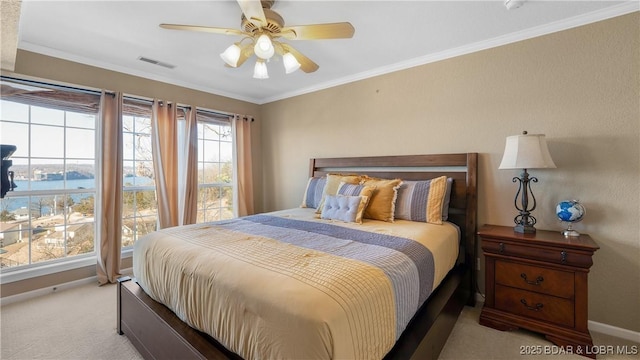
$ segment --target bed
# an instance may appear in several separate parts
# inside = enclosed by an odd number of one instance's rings
[[[328,196],[321,219],[314,208],[295,208],[222,222],[167,229],[151,234],[138,243],[134,254],[134,278],[121,278],[118,287],[118,332],[127,336],[145,358],[218,358],[222,359],[251,358],[437,358],[463,306],[474,304],[475,282],[473,271],[475,252],[477,153],[454,154],[310,159],[309,181],[337,173],[380,179],[402,179],[407,183],[440,178],[451,179],[447,220],[437,225],[399,219],[393,222],[366,219],[359,223],[323,218],[335,200],[364,201],[368,196]]]

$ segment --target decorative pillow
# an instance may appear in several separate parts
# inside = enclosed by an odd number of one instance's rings
[[[451,189],[451,186],[447,186],[448,181],[446,175],[429,180],[423,181],[405,181],[399,189],[396,204],[395,218],[400,219],[438,224],[442,224],[443,218],[443,208],[446,196],[447,188]]]
[[[373,186],[375,189],[364,212],[364,218],[393,222],[395,209],[395,203],[397,195],[397,189],[402,183],[402,179],[392,179],[394,180],[385,179],[369,178],[367,177],[363,184],[367,186]]]
[[[365,196],[328,195],[325,198],[325,202],[322,210],[321,219],[338,220],[348,222],[362,223],[362,215],[369,197]]]
[[[369,200],[375,190],[375,186],[368,186],[364,185],[352,184],[341,182],[338,188],[337,195],[356,196],[361,196],[365,198],[365,202],[362,203],[362,208],[359,212],[359,219],[355,222],[361,223],[362,218],[365,210],[368,205]]]
[[[370,198],[375,190],[374,186],[361,185],[357,184],[350,184],[345,182],[341,182],[339,186],[336,195],[359,196],[366,196]]]
[[[301,207],[306,208],[313,208],[317,209],[319,207],[325,185],[327,180],[325,175],[321,177],[313,177],[309,178],[305,191],[304,196]]]
[[[324,198],[328,195],[336,195],[339,185],[343,182],[353,184],[361,184],[362,178],[358,175],[327,174],[326,177],[327,180],[322,193],[322,196],[317,212],[320,213],[323,207],[324,203]]]

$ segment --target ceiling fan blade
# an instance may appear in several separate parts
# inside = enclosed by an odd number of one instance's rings
[[[240,7],[247,20],[254,24],[255,26],[259,28],[267,25],[266,17],[260,0],[237,0]]]
[[[349,22],[342,22],[340,23],[314,24],[310,25],[288,26],[282,28],[280,35],[285,38],[291,40],[303,40],[326,39],[351,38],[354,35],[355,29]]]
[[[186,25],[174,24],[164,24],[160,24],[160,28],[175,30],[184,30],[191,31],[206,32],[227,35],[250,35],[239,30],[227,28],[223,28],[202,26]]]
[[[298,61],[301,65],[300,69],[306,73],[314,72],[319,69],[319,65],[318,65],[310,59],[286,43],[281,43],[282,47],[285,52],[290,52]]]

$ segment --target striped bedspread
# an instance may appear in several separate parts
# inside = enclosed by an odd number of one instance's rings
[[[134,250],[134,274],[142,287],[152,298],[166,305],[191,326],[209,334],[229,349],[247,359],[381,359],[392,347],[417,309],[427,298],[454,263],[457,256],[458,230],[451,224],[438,225],[401,221],[392,224],[376,221],[366,221],[361,225],[315,220],[312,209],[292,209],[287,211],[251,216],[227,221],[170,228],[150,234],[136,242]]]

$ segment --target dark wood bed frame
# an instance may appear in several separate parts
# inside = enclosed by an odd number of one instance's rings
[[[401,178],[407,180],[428,179],[444,175],[454,179],[448,219],[461,229],[461,245],[457,264],[418,311],[385,359],[437,359],[464,305],[474,306],[475,302],[476,280],[474,266],[476,257],[477,165],[477,153],[392,156],[336,158],[319,158],[310,160],[310,177],[333,172],[366,174],[383,178]],[[117,332],[127,337],[145,359],[241,359],[238,355],[227,350],[213,338],[188,326],[166,307],[150,298],[131,277],[122,277],[118,282]]]

